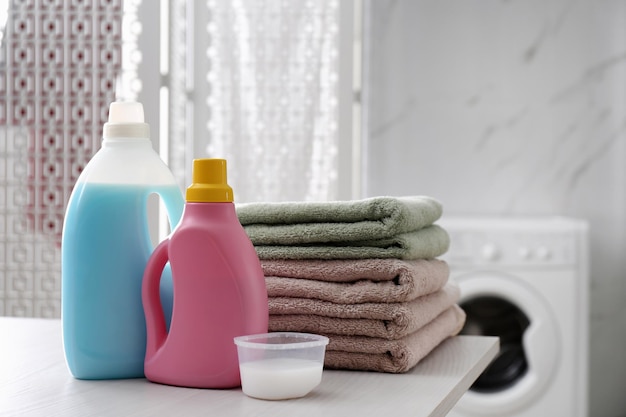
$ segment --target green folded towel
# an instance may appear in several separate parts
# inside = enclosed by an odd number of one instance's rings
[[[412,232],[400,234],[390,238],[348,242],[332,242],[324,244],[291,245],[254,245],[260,259],[356,259],[379,258],[393,258],[409,260],[416,259],[432,259],[445,253],[449,247],[449,236],[444,229],[436,225],[432,225]]]
[[[254,245],[294,245],[319,244],[333,242],[351,242],[379,240],[390,238],[430,226],[442,216],[442,204],[434,198],[425,196],[411,196],[409,197],[374,197],[366,199],[349,201],[314,202],[247,203],[237,205],[237,214],[240,221]]]

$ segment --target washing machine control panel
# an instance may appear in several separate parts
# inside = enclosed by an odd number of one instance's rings
[[[447,225],[443,223],[442,227],[447,230],[451,240],[450,249],[442,258],[456,265],[466,264],[477,265],[526,265],[555,266],[574,265],[579,262],[581,236],[579,231],[571,229],[537,227],[533,228],[515,227],[468,227],[464,225],[453,224]]]

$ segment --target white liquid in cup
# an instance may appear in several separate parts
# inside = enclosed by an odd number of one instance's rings
[[[302,397],[308,393],[321,382],[322,372],[322,363],[309,360],[285,358],[263,360],[240,363],[240,371],[242,383],[242,389],[245,394],[251,397],[270,400],[277,400]]]

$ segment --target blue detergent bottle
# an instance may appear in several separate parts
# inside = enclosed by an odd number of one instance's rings
[[[104,125],[102,147],[89,162],[77,180],[68,203],[62,234],[62,319],[64,352],[70,372],[78,379],[109,379],[143,377],[146,346],[146,328],[141,296],[143,272],[153,249],[148,228],[147,212],[148,196],[154,193],[158,194],[166,207],[172,229],[179,223],[184,205],[183,195],[170,170],[153,149],[149,136],[149,126],[145,123],[142,104],[135,102],[114,102],[110,105],[108,122]],[[161,295],[165,317],[171,319],[172,287],[171,273],[169,267],[164,270],[161,282]]]

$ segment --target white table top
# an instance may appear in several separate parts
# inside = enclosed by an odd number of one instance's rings
[[[306,397],[284,401],[266,401],[249,398],[238,389],[216,390],[181,388],[155,384],[143,379],[88,381],[74,379],[67,369],[63,355],[61,324],[60,320],[15,318],[0,317],[0,415],[5,416],[173,416],[272,416],[324,417],[353,415],[364,416],[445,416],[498,352],[498,339],[494,337],[460,336],[447,339],[410,371],[404,374],[388,374],[369,372],[325,370],[321,384]]]

